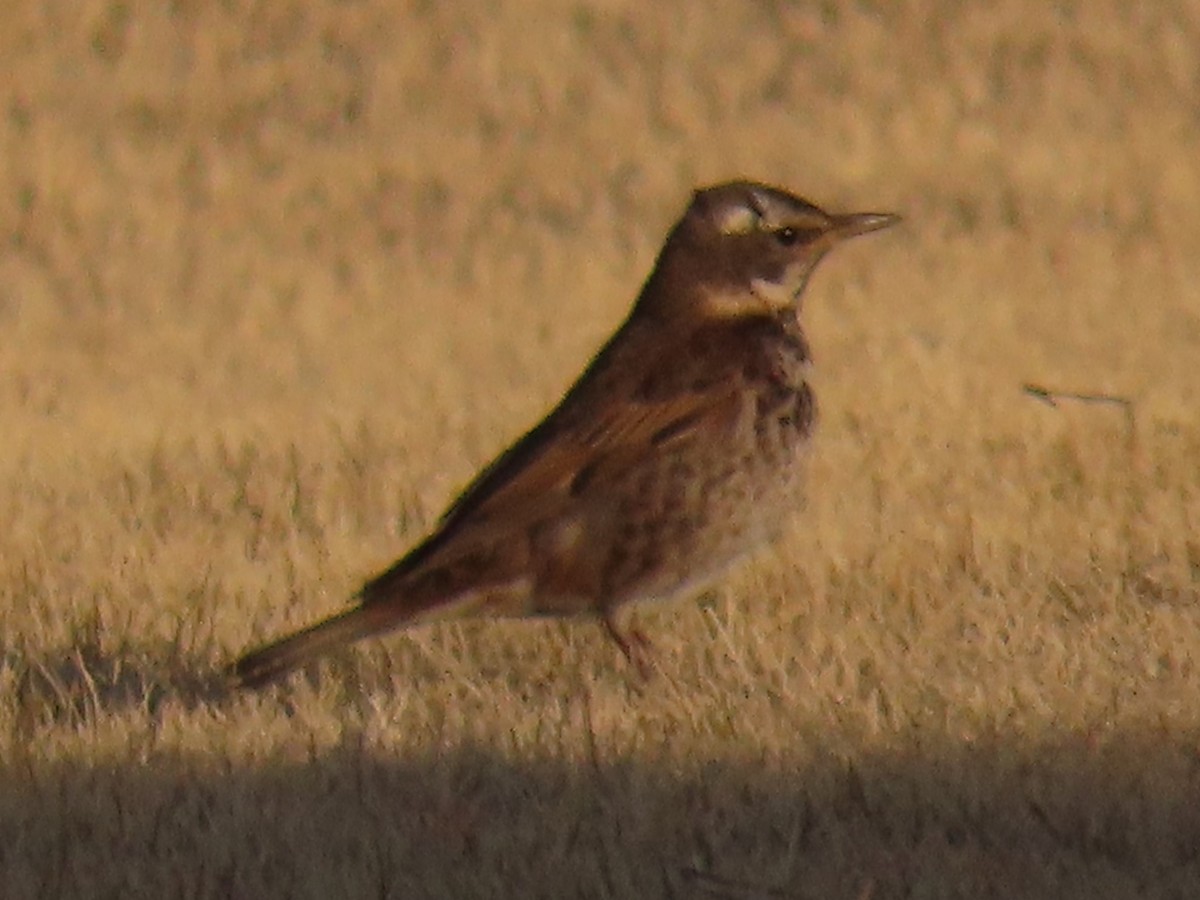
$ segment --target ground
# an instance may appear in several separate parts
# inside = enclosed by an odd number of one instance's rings
[[[0,876],[7,896],[162,896],[1188,897],[1200,895],[1200,379],[1199,16],[1193,3],[804,4],[464,3],[16,3],[0,12],[0,239],[0,522]],[[340,607],[360,582],[417,540],[470,475],[549,407],[624,314],[693,187],[740,175],[780,184],[835,210],[899,211],[905,225],[838,250],[811,283],[804,314],[815,353],[822,416],[809,503],[784,541],[697,600],[644,611],[660,671],[642,684],[592,622],[439,625],[365,644],[260,695],[226,696],[213,674],[245,647]],[[1028,383],[1117,401],[1046,404],[1021,388]]]

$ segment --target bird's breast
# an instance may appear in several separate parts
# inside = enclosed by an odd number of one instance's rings
[[[808,347],[799,331],[773,334],[761,342],[757,353],[749,356],[743,375],[753,406],[753,420],[756,445],[765,465],[783,467],[793,464],[795,456],[809,438],[816,421],[817,410],[815,394],[809,380],[811,365]]]

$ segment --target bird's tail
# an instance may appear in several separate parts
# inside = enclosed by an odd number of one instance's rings
[[[229,669],[228,676],[231,686],[239,688],[257,688],[312,660],[336,646],[353,642],[372,634],[401,625],[394,612],[382,607],[368,604],[353,607],[295,633],[257,649],[239,658]]]
[[[257,688],[312,660],[337,646],[419,623],[460,617],[490,610],[493,615],[528,612],[530,597],[528,581],[501,572],[502,577],[481,580],[475,572],[475,557],[468,558],[413,575],[411,564],[406,560],[367,583],[357,594],[358,604],[304,629],[244,655],[229,668],[227,677],[231,686],[238,688]]]

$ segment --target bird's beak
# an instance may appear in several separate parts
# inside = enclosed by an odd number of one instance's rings
[[[831,226],[827,232],[834,241],[839,241],[886,228],[898,223],[901,219],[899,215],[888,213],[857,213],[831,216]]]

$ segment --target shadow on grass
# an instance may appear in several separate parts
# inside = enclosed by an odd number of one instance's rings
[[[218,672],[197,672],[188,660],[167,655],[162,649],[123,648],[117,653],[104,649],[96,640],[86,640],[70,647],[29,657],[13,651],[3,654],[6,667],[16,673],[14,698],[18,729],[27,734],[43,724],[82,726],[93,722],[99,717],[138,708],[155,719],[163,704],[169,700],[191,710],[203,703],[220,702],[227,694],[224,676]]]
[[[520,757],[511,747],[449,745],[441,754],[402,759],[383,751],[363,732],[347,725],[335,746],[312,746],[305,758],[271,758],[245,767],[211,756],[151,753],[53,763],[44,748],[28,747],[29,759],[0,759],[0,872],[11,896],[578,897],[880,898],[901,896],[1062,897],[1200,896],[1200,740],[1154,730],[1058,735],[1033,747],[1003,735],[967,743],[931,733],[920,751],[865,751],[851,760],[830,754],[792,763],[768,759],[681,762],[682,752],[668,753],[674,764],[594,752],[588,762]],[[170,667],[106,672],[97,660],[28,680],[24,688],[51,713],[85,723],[98,707],[112,713],[170,689],[192,710],[213,699],[213,682],[179,677]],[[215,704],[214,729],[237,709]]]

